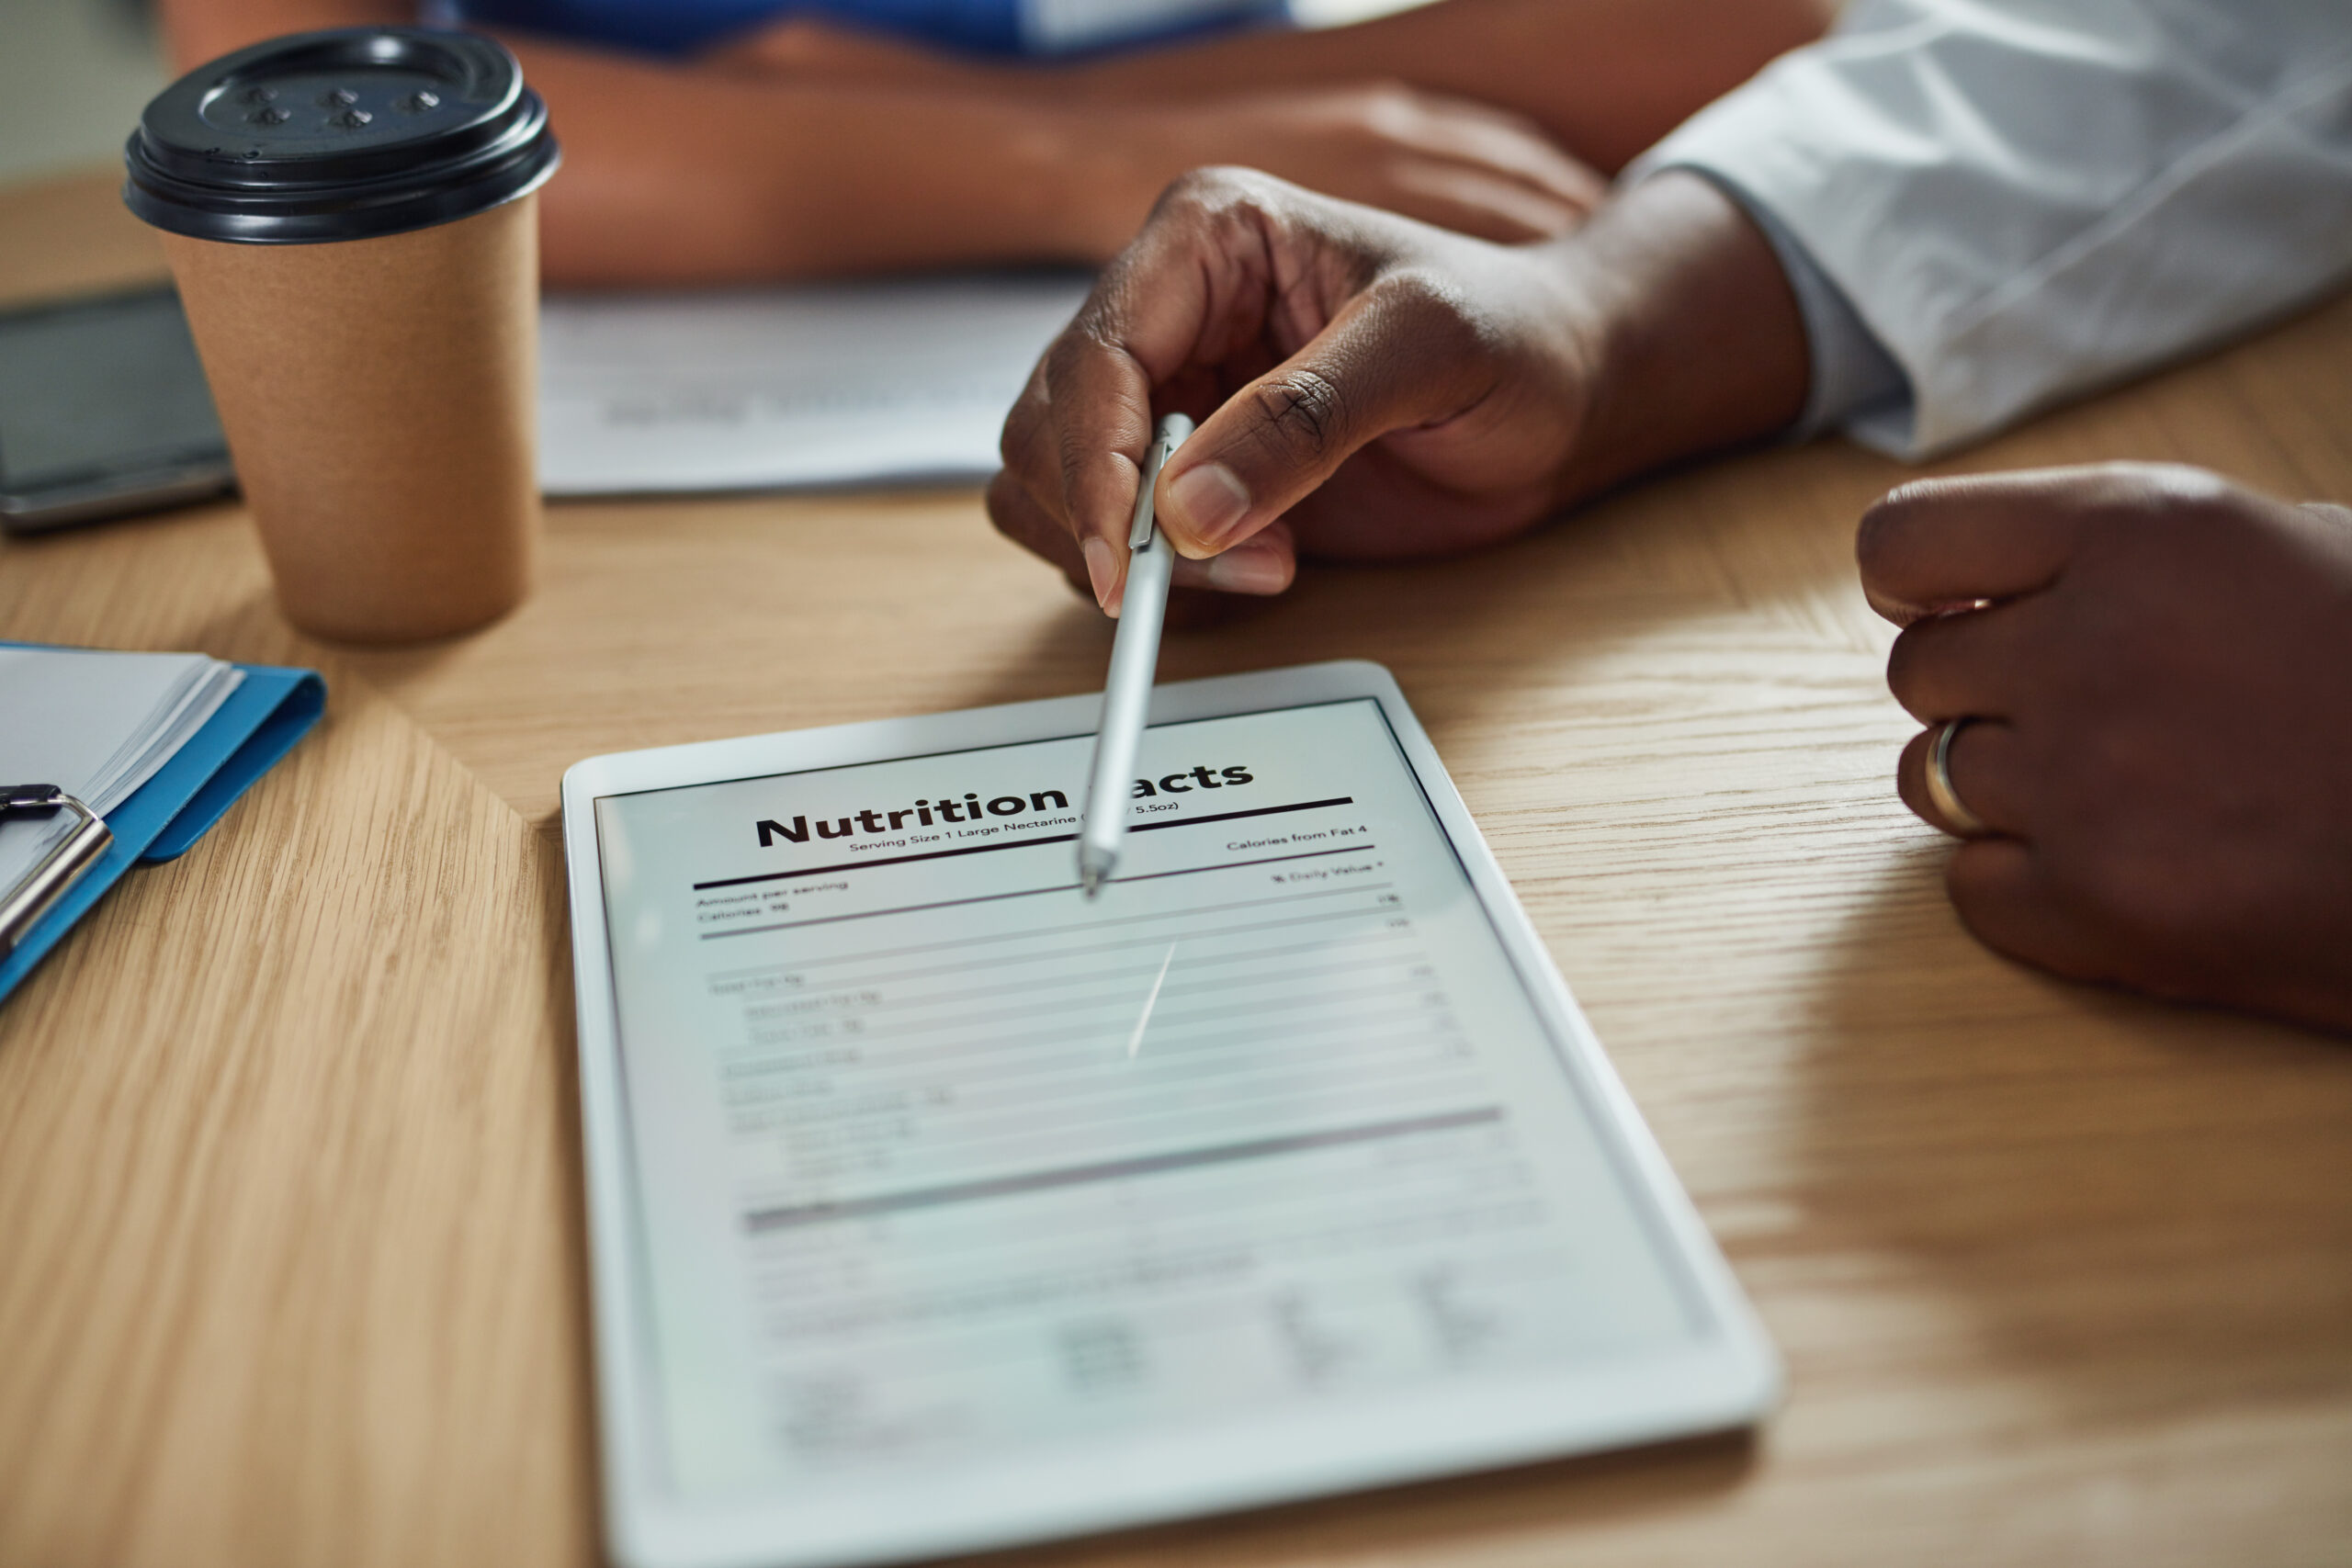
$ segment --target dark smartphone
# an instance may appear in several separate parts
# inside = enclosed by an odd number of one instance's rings
[[[207,498],[234,487],[229,453],[176,292],[165,286],[70,299],[0,312],[0,526],[14,534],[35,532]]]

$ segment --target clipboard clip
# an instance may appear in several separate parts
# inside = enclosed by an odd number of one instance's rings
[[[106,823],[84,803],[54,784],[0,784],[0,816],[20,813],[45,814],[65,809],[78,818],[75,827],[12,887],[0,894],[0,958],[12,952],[32,927],[96,863],[114,840]]]

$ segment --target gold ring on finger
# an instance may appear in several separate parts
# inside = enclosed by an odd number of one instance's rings
[[[1928,799],[1949,831],[1963,840],[1990,836],[1994,830],[1963,801],[1954,786],[1949,769],[1950,751],[1956,735],[1974,719],[1965,716],[1947,720],[1938,728],[1928,753],[1925,779]]]

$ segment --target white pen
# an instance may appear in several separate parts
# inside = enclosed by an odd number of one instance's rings
[[[1172,551],[1154,522],[1153,491],[1164,462],[1193,432],[1193,421],[1180,413],[1169,413],[1160,422],[1144,465],[1129,535],[1130,563],[1110,661],[1078,853],[1079,878],[1085,897],[1092,899],[1115,868],[1125,827],[1136,754],[1148,713],[1173,559]]]

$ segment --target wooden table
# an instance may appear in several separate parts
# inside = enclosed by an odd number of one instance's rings
[[[1394,669],[1660,1139],[1789,1359],[1788,1404],[1759,1434],[1341,1499],[1013,1554],[1016,1563],[1493,1568],[1525,1564],[2342,1564],[2352,1561],[2352,1045],[2054,983],[1989,955],[1957,926],[1938,884],[1946,846],[1895,803],[1890,772],[1909,725],[1882,686],[1888,632],[1863,606],[1849,559],[1854,517],[1905,470],[1834,442],[1742,457],[1652,483],[1506,549],[1425,569],[1317,570],[1270,614],[1170,643],[1171,677],[1358,655]],[[585,1562],[598,1554],[570,992],[556,817],[560,770],[589,753],[1080,691],[1098,683],[1108,638],[1057,580],[996,539],[966,491],[555,507],[538,594],[505,624],[441,647],[364,653],[306,642],[278,619],[245,517],[227,504],[0,547],[0,636],[318,665],[334,692],[326,723],[184,861],[132,874],[0,1012],[0,1562],[203,1565]],[[1953,470],[2123,457],[2189,459],[2290,495],[2352,498],[2352,299],[1965,457]],[[97,175],[0,195],[0,292],[12,299],[154,274],[156,254]]]

